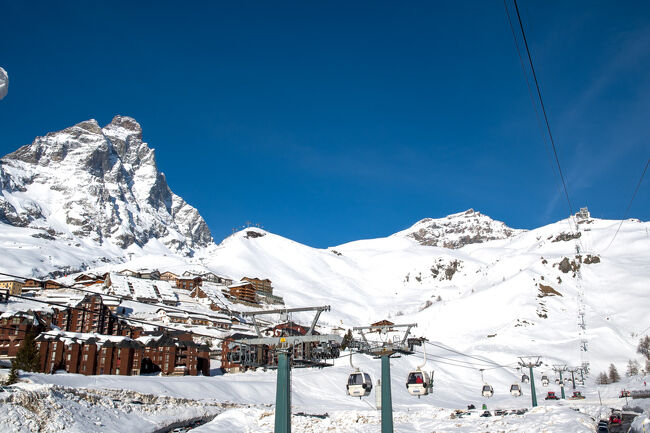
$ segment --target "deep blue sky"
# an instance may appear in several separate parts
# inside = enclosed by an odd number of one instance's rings
[[[261,223],[270,231],[313,246],[325,247],[356,239],[389,235],[425,217],[440,217],[472,207],[517,228],[531,228],[562,219],[569,213],[537,126],[502,1],[451,2],[313,1],[277,2],[32,2],[4,0],[0,20],[0,63],[10,74],[9,95],[0,102],[0,154],[6,154],[44,134],[94,117],[104,126],[116,114],[131,115],[139,121],[172,190],[201,211],[217,241],[248,220]],[[650,150],[650,1],[577,1],[563,2],[520,0],[520,7],[553,131],[574,207],[588,205],[594,216],[621,219]],[[630,216],[650,220],[650,175],[637,195]]]

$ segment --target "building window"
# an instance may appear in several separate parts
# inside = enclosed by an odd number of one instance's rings
[[[83,359],[85,361],[89,360],[88,359],[88,354],[84,354]]]

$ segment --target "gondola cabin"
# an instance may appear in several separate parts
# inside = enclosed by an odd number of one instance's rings
[[[412,395],[417,396],[428,395],[431,391],[432,385],[431,380],[428,373],[419,370],[417,371],[413,371],[409,373],[406,386],[408,391]]]
[[[548,386],[549,384],[549,380],[548,376],[544,375],[541,378],[542,385],[544,386]]]
[[[349,375],[347,386],[347,393],[349,396],[362,398],[369,395],[372,389],[372,381],[368,373],[361,372],[354,372]]]
[[[530,381],[530,379],[528,375],[524,374],[523,374],[521,378],[521,382],[524,383],[529,383]]]
[[[520,385],[515,383],[516,384],[512,384],[510,388],[510,394],[513,396],[518,397],[522,395],[522,391]]]
[[[482,388],[482,396],[485,397],[492,397],[494,393],[493,387],[491,385],[485,384]]]

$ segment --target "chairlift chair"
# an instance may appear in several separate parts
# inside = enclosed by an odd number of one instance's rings
[[[482,393],[483,397],[487,397],[488,398],[493,396],[494,392],[493,388],[492,386],[488,384],[484,384],[482,388]]]
[[[530,381],[530,379],[528,375],[527,374],[523,374],[521,378],[521,382],[524,383],[529,383]]]
[[[350,373],[346,387],[347,393],[349,396],[362,398],[369,395],[372,389],[372,381],[370,375],[360,370],[353,365],[352,360],[352,352],[350,352],[350,364],[354,370],[352,373]]]
[[[353,397],[357,397],[361,398],[369,395],[372,389],[372,381],[370,377],[367,373],[359,371],[355,371],[349,375],[348,380],[347,387],[346,385],[348,395]]]
[[[417,396],[428,395],[432,390],[431,379],[428,373],[418,368],[418,369],[409,373],[406,386],[408,391],[411,395]]]
[[[410,372],[407,378],[406,388],[411,395],[418,396],[418,398],[424,395],[427,395],[432,392],[433,380],[433,372],[431,372],[431,377],[427,372],[422,370],[426,363],[426,345],[423,345],[424,357],[423,363],[415,370]]]
[[[494,393],[493,387],[485,382],[483,376],[483,369],[480,369],[481,377],[481,379],[484,383],[481,393],[483,397],[492,397]]]
[[[548,376],[544,375],[542,375],[541,380],[542,385],[544,386],[548,386],[549,384],[549,380]]]
[[[516,383],[514,384],[512,384],[510,388],[510,392],[512,396],[518,397],[522,395],[522,391],[520,385]]]

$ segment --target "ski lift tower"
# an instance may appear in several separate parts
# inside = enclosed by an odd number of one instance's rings
[[[331,343],[342,344],[342,337],[334,334],[313,334],[320,315],[324,311],[330,311],[330,306],[313,307],[267,310],[255,312],[244,312],[243,316],[250,317],[258,338],[253,338],[238,340],[239,343],[251,346],[262,346],[266,345],[275,347],[278,355],[276,387],[276,401],[274,433],[291,433],[291,387],[289,358],[293,350],[294,345],[302,343],[313,343],[324,344],[331,347]],[[260,325],[256,317],[262,315],[281,314],[284,318],[288,318],[289,313],[315,311],[316,313],[310,327],[305,335],[284,335],[276,337],[264,337],[260,329]],[[320,367],[326,366],[321,364]]]
[[[563,399],[565,399],[565,393],[563,376],[563,372],[567,371],[567,368],[565,364],[556,364],[552,367],[554,371],[559,374],[560,379],[561,397]]]
[[[570,367],[572,368],[567,368],[567,371],[571,373],[572,389],[574,390],[576,389],[575,380],[575,373],[579,372],[582,369],[579,367]]]
[[[414,353],[413,348],[415,341],[408,338],[411,328],[416,327],[418,324],[405,324],[397,325],[387,321],[382,321],[372,325],[361,327],[354,327],[353,330],[359,332],[362,339],[359,351],[381,359],[382,366],[381,393],[381,433],[393,433],[392,399],[391,390],[390,363],[390,358],[400,354],[409,355]],[[368,337],[374,334],[377,338],[369,340]],[[403,333],[403,336],[398,335]]]
[[[532,403],[532,407],[537,407],[537,399],[534,381],[533,368],[538,367],[542,365],[541,358],[540,356],[523,356],[518,358],[520,359],[519,365],[523,368],[528,367],[530,374],[531,393]]]

